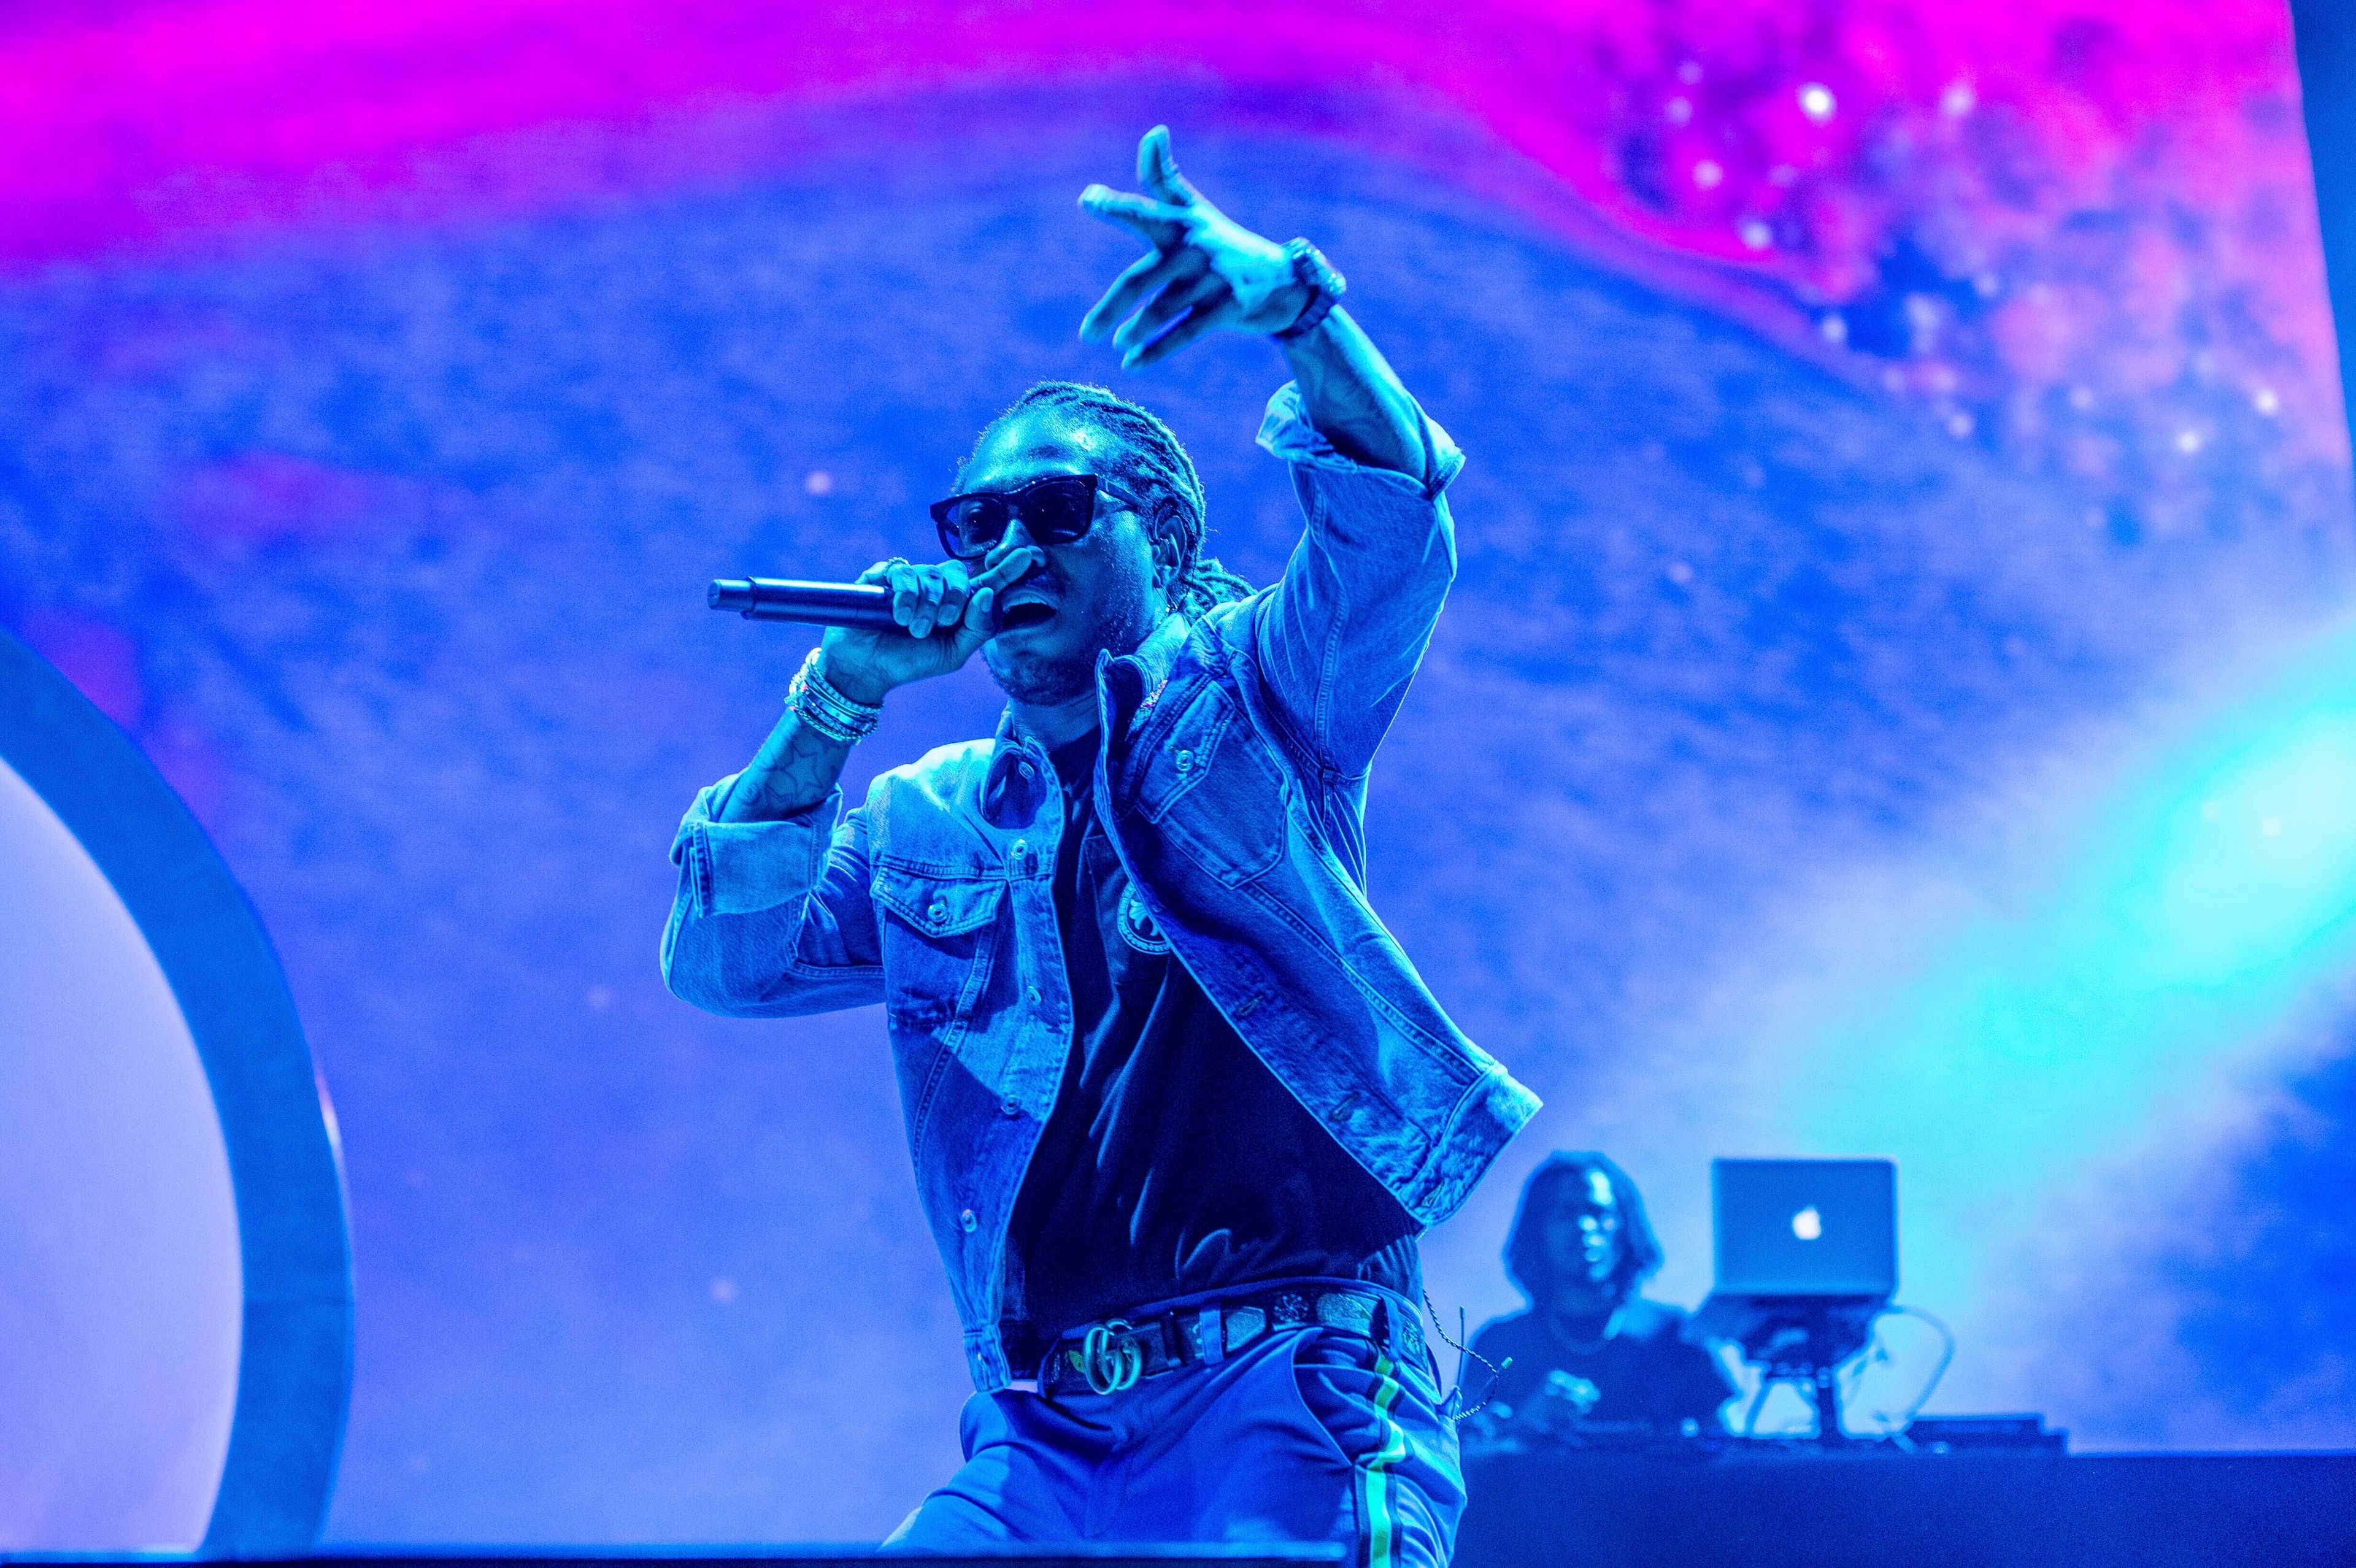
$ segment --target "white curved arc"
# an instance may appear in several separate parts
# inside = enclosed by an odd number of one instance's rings
[[[236,1399],[243,1304],[240,1240],[227,1153],[203,1063],[166,979],[116,891],[59,816],[4,763],[0,763],[0,1551],[191,1548],[203,1538],[220,1481]]]

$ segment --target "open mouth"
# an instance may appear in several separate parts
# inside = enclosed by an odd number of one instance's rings
[[[1000,616],[1001,631],[1021,630],[1042,624],[1054,618],[1055,613],[1053,606],[1036,600],[1026,600],[1006,607]]]

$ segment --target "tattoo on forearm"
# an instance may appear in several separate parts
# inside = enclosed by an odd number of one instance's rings
[[[744,822],[784,819],[805,812],[823,802],[837,784],[851,748],[816,731],[790,711],[784,715],[751,763],[742,772],[721,814],[721,820]]]

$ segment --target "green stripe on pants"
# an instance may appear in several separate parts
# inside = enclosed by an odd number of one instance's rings
[[[1379,1381],[1375,1406],[1382,1423],[1383,1444],[1361,1464],[1366,1526],[1365,1568],[1392,1568],[1393,1539],[1392,1469],[1408,1454],[1406,1434],[1389,1416],[1401,1390],[1391,1376],[1395,1364],[1386,1356],[1377,1356],[1374,1370]]]

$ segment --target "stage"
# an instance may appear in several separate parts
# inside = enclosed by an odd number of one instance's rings
[[[1,15],[0,648],[0,1562],[817,1568],[871,1558],[883,1540],[1079,1539],[1011,1561],[1130,1567],[1565,1568],[2356,1563],[2356,4],[2274,0],[1474,0],[1442,9],[1363,0],[36,0]]]
[[[1453,1562],[1460,1568],[1853,1568],[1895,1562],[1923,1568],[2334,1568],[2356,1561],[2356,1454],[2064,1456],[2058,1453],[1901,1453],[1879,1445],[1830,1454],[1808,1445],[1762,1442],[1683,1455],[1552,1451],[1492,1455],[1467,1461],[1469,1502]],[[303,1557],[240,1558],[335,1568],[821,1568],[897,1557],[865,1546],[579,1548],[345,1548]],[[1269,1543],[1212,1547],[1108,1541],[922,1559],[937,1568],[1308,1568],[1340,1561],[1340,1548]],[[167,1555],[0,1554],[0,1563],[138,1568],[186,1559]]]

